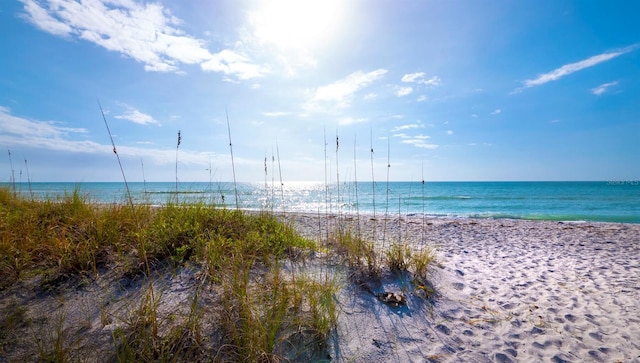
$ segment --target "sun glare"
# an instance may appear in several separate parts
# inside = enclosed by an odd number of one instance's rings
[[[297,0],[275,0],[263,2],[261,8],[250,16],[250,20],[254,28],[255,34],[262,42],[271,43],[283,49],[290,49],[310,51],[328,41],[336,34],[341,24],[342,10],[340,0],[311,1]]]

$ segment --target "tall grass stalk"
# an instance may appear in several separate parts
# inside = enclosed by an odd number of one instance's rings
[[[383,236],[383,248],[385,247],[386,243],[387,223],[388,219],[389,201],[389,186],[390,166],[391,168],[390,161],[390,138],[388,133],[387,138],[387,164],[386,187],[386,195],[385,212]]]
[[[177,136],[176,156],[175,170],[176,190],[176,201],[177,201],[179,189],[178,188],[178,155],[179,147],[181,143],[181,132],[179,129]]]
[[[129,202],[136,224],[139,233],[141,229],[140,221],[134,205],[132,196],[128,185],[123,167],[110,129],[99,100],[98,103],[102,116],[103,120],[107,129],[113,149],[113,151],[116,156],[125,185]],[[140,240],[140,236],[137,237],[145,268],[146,268],[147,276],[151,277],[151,270],[146,250],[144,241]],[[149,283],[149,288],[152,299],[154,299],[154,290],[152,280]],[[157,325],[153,325],[153,332],[154,336],[157,335]],[[153,309],[153,315],[155,321],[155,311]]]
[[[208,158],[209,160],[209,167],[205,170],[207,170],[209,175],[208,190],[210,197],[210,205],[214,205],[214,193],[212,187],[212,179],[213,177],[212,172],[211,157],[210,154]]]
[[[140,160],[141,164],[141,167],[143,179],[143,189],[146,196],[147,193],[147,186],[145,174],[144,169],[144,165],[142,157]]]
[[[361,235],[360,225],[359,202],[358,190],[357,167],[357,157],[356,152],[357,146],[356,148],[357,142],[356,135],[354,135],[354,189],[355,193],[356,213],[356,232],[358,237],[362,236]]]
[[[118,153],[116,147],[115,143],[102,107],[98,98],[98,103],[100,111],[108,133],[110,138],[111,143],[113,148],[113,152],[116,156],[120,169],[122,175],[126,190],[129,203],[133,213],[135,214],[135,209],[131,192],[130,191],[123,167]]]
[[[11,171],[10,181],[12,188],[13,193],[15,194],[16,192],[15,176],[15,172],[12,161],[10,148],[9,150],[8,148],[8,155],[10,163],[10,167]]]
[[[264,166],[264,189],[265,199],[264,206],[265,210],[268,208],[271,203],[269,199],[269,191],[267,179],[268,179],[267,157],[267,153],[265,149]]]
[[[279,152],[279,147],[277,139],[276,140],[276,151],[278,164],[279,178],[281,195],[282,213],[285,214],[286,208],[284,197],[284,185],[282,177],[281,166]]]
[[[272,147],[272,166],[271,171],[272,169],[271,190],[271,201],[272,199],[271,211],[273,214],[275,203],[275,154],[273,148],[273,144]]]
[[[426,225],[425,204],[426,203],[425,196],[425,189],[424,168],[424,160],[422,160],[421,170],[422,176],[421,186],[422,196],[422,227],[421,231],[422,235],[422,245],[424,244],[426,237],[425,239],[426,233]]]
[[[372,127],[370,124],[370,149],[371,171],[372,193],[373,216],[374,222],[376,218],[376,199],[375,188],[374,165],[374,159],[373,136]],[[373,240],[376,241],[376,222],[373,225]]]
[[[231,136],[230,125],[227,108],[225,107],[226,118],[228,129],[229,144],[231,157],[232,170],[234,187],[235,201],[236,209],[239,209],[239,204],[236,177],[234,160],[232,142]]]
[[[328,181],[327,160],[327,146],[328,146],[326,138],[326,128],[324,128],[324,166],[325,188],[325,210],[326,232],[326,241],[328,241],[329,235],[329,185]]]
[[[339,138],[337,130],[336,131],[336,184],[337,188],[336,190],[337,194],[337,198],[338,228],[340,229],[342,228],[341,221],[341,206],[342,206],[340,190],[340,183],[339,160]]]
[[[31,183],[31,180],[28,165],[26,157],[24,160],[26,172],[27,174],[28,187],[31,200],[32,199],[34,198],[34,195]]]

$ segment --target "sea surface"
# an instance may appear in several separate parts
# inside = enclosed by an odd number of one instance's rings
[[[362,214],[375,214],[379,216],[408,215],[424,215],[433,217],[534,219],[539,220],[618,222],[629,223],[640,223],[640,180],[623,181],[581,182],[425,182],[363,182],[326,185],[318,182],[260,183],[238,183],[236,188],[233,183],[185,182],[143,182],[127,183],[133,202],[160,205],[167,203],[194,203],[199,202],[234,208],[291,212]],[[30,183],[2,184],[29,198],[44,199],[53,199],[68,195],[77,190],[93,203],[128,203],[127,191],[123,182],[97,182],[93,183]]]

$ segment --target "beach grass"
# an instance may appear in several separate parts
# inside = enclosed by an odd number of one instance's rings
[[[336,312],[332,295],[337,289],[337,280],[310,276],[301,273],[295,277],[283,275],[283,263],[296,264],[317,247],[315,242],[301,237],[289,226],[279,221],[270,213],[248,213],[220,208],[202,203],[188,204],[169,203],[160,209],[138,204],[132,209],[125,205],[96,205],[77,189],[57,199],[40,201],[22,198],[7,188],[0,188],[0,277],[2,291],[27,280],[38,279],[40,286],[49,286],[53,291],[60,281],[97,275],[106,269],[118,271],[118,275],[145,280],[139,299],[127,309],[127,314],[116,317],[119,327],[112,332],[117,361],[141,360],[146,361],[179,356],[197,358],[195,354],[205,354],[199,344],[203,317],[198,295],[202,288],[215,289],[219,292],[218,310],[215,316],[219,339],[206,354],[216,356],[221,360],[245,361],[274,360],[285,341],[300,331],[304,331],[318,345],[324,345],[330,329],[335,324]],[[175,271],[187,265],[196,266],[200,283],[194,293],[185,319],[170,319],[160,316],[159,310],[163,297],[152,279],[159,269],[168,268]],[[57,321],[45,335],[57,338],[39,340],[37,345],[41,358],[62,361],[66,352],[63,322]],[[19,309],[11,314],[7,312],[2,320],[9,333],[22,315]],[[11,337],[2,335],[0,344],[9,344]],[[109,313],[102,311],[102,320],[107,322]]]
[[[432,256],[425,257],[393,245],[386,256],[372,242],[341,226],[324,241],[310,240],[297,233],[291,222],[272,212],[249,212],[203,203],[177,203],[175,197],[159,208],[143,204],[96,204],[78,188],[60,197],[41,200],[26,198],[6,187],[0,187],[0,293],[28,287],[42,298],[52,298],[64,307],[34,316],[29,307],[17,309],[15,304],[0,304],[1,316],[0,353],[15,352],[18,342],[28,338],[16,338],[16,330],[32,331],[31,357],[27,347],[16,357],[48,361],[72,361],[82,353],[87,331],[108,333],[109,346],[99,346],[100,355],[116,361],[196,361],[206,359],[217,361],[298,361],[327,359],[330,333],[335,330],[339,315],[337,295],[346,283],[333,263],[338,258],[340,266],[346,266],[352,281],[361,282],[379,278],[383,268],[402,269],[414,266],[417,275],[426,272]],[[87,308],[84,318],[76,319],[66,305],[67,292],[84,290],[125,291],[126,298],[108,299],[106,291]],[[188,293],[177,301],[165,283],[185,274],[189,277]],[[103,276],[110,276],[105,285],[98,286]],[[334,257],[318,260],[319,254]]]

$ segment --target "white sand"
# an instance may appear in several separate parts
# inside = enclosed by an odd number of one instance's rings
[[[384,220],[373,222],[368,218],[360,218],[363,234],[372,236],[375,222],[378,243],[385,236],[388,245],[391,240],[409,243],[417,249],[424,245],[437,246],[440,265],[432,270],[432,280],[438,295],[429,302],[413,295],[411,285],[394,276],[386,276],[383,282],[384,291],[405,292],[408,306],[395,309],[382,304],[369,293],[357,287],[348,288],[338,297],[341,312],[331,354],[333,360],[343,362],[599,362],[640,362],[640,225],[626,224],[473,219],[429,219],[425,229],[421,218],[388,219],[386,236],[383,232]],[[314,215],[295,216],[295,228],[312,238],[321,235],[327,224]],[[356,220],[351,225],[355,231]]]
[[[407,300],[407,306],[392,308],[382,303],[368,291],[348,283],[337,296],[340,312],[337,329],[330,342],[330,357],[338,362],[640,362],[640,224],[570,223],[476,219],[429,219],[425,225],[420,217],[372,221],[365,216],[359,222],[363,235],[373,239],[374,233],[381,248],[393,241],[406,243],[416,249],[434,245],[437,249],[440,265],[433,268],[430,279],[438,293],[430,301],[414,295],[410,279],[387,273],[376,290],[403,293]],[[99,276],[67,281],[53,293],[45,292],[36,279],[24,281],[0,293],[0,313],[23,307],[30,324],[20,325],[7,335],[16,343],[0,349],[0,361],[36,361],[39,353],[34,338],[55,342],[56,323],[64,318],[64,335],[68,337],[71,358],[88,361],[105,361],[113,352],[113,331],[138,307],[144,284],[140,281],[127,279],[111,270]],[[153,285],[163,298],[157,312],[163,316],[186,314],[197,284],[194,271],[187,268],[176,272],[160,272]],[[301,233],[317,239],[326,236],[327,226],[334,228],[337,219],[322,216],[297,214],[288,216]],[[215,314],[217,294],[215,289],[202,291],[203,314]],[[203,334],[215,331],[210,318],[204,318]],[[359,223],[353,220],[346,223],[355,231]],[[315,259],[320,264],[327,260]]]

